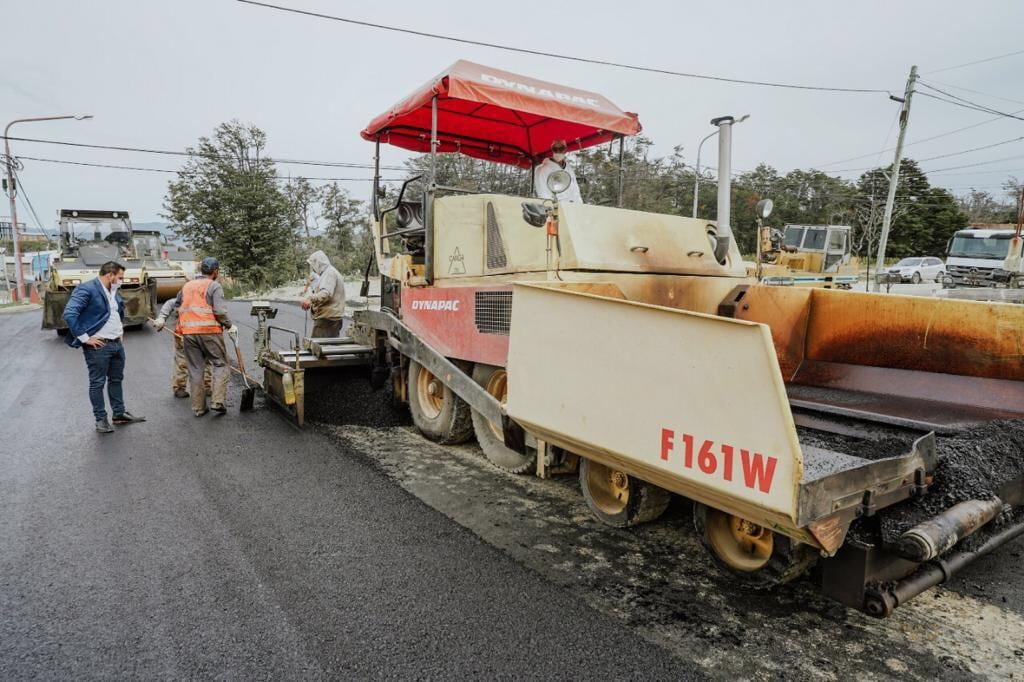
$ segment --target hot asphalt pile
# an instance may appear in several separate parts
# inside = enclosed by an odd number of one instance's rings
[[[1024,486],[1024,419],[991,422],[947,436],[937,437],[938,464],[934,473],[934,482],[925,496],[896,505],[880,517],[880,529],[883,541],[887,543],[895,542],[904,531],[960,502],[975,499],[987,500],[995,496],[1007,485]]]
[[[974,499],[991,500],[1003,487],[1024,485],[1024,420],[992,421],[951,435],[936,436],[938,460],[932,484],[926,494],[885,509],[876,516],[858,520],[851,528],[851,535],[861,539],[894,544],[905,531],[961,502]],[[799,435],[801,444],[839,452],[867,459],[896,456],[908,452],[918,434],[894,431],[883,432],[879,440],[868,440],[800,428]]]
[[[407,409],[392,402],[390,392],[385,388],[374,389],[371,384],[369,367],[352,367],[350,368],[316,369],[305,374],[305,416],[308,421],[327,424],[384,427],[404,425],[411,422]]]

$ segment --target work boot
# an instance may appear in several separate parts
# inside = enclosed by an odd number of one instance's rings
[[[209,411],[206,409],[202,409],[204,410],[195,410],[193,414],[197,417],[201,417],[205,415]]]
[[[100,433],[110,433],[114,432],[114,429],[105,417],[104,419],[96,421],[96,431]]]
[[[174,390],[174,397],[181,399],[189,397],[189,392],[183,388],[179,388]]]
[[[226,411],[226,406],[222,403],[213,403],[210,408],[215,412],[221,415],[225,414],[227,410]]]
[[[115,415],[112,420],[114,425],[124,425],[146,421],[145,417],[135,416],[127,411],[120,415]]]

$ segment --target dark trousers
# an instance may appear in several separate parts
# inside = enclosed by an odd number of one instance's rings
[[[184,334],[183,348],[188,368],[192,409],[198,413],[206,410],[206,396],[204,384],[205,368],[210,367],[212,395],[212,403],[224,405],[226,401],[228,384],[230,373],[223,334]]]
[[[313,327],[311,338],[338,338],[341,334],[343,323],[342,319],[324,319],[315,319]]]
[[[122,342],[107,340],[103,347],[97,349],[87,346],[82,346],[89,376],[89,397],[92,405],[94,416],[97,421],[106,419],[107,415],[103,392],[105,385],[114,417],[125,413],[122,385],[126,358]]]

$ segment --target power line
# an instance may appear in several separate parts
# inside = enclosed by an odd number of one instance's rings
[[[931,71],[924,73],[929,74],[938,73],[961,68],[978,64],[985,63],[1013,56],[1024,54],[1024,50],[1020,50],[978,60],[955,65]]]
[[[19,156],[19,159],[48,163],[91,167],[144,172],[150,172],[181,175],[190,175],[185,171],[145,167],[140,167],[97,163],[23,156]],[[353,181],[363,181],[370,182],[374,178],[342,177],[320,177],[292,176],[288,178],[280,177],[273,178],[279,182],[287,182],[291,180],[330,181],[346,182]],[[382,181],[394,182],[399,180],[391,178],[382,179]]]
[[[967,175],[998,174],[1005,173],[1007,174],[1024,173],[1024,169],[1000,169],[998,170],[974,171],[963,173],[957,173],[956,176]],[[947,171],[930,171],[931,174],[941,173]]]
[[[991,144],[951,153],[934,156],[915,160],[919,163],[960,155],[992,148],[1024,140],[1024,136],[1014,138]]]
[[[1024,100],[1020,100],[1008,98],[956,85],[935,81],[931,81],[943,86],[972,93],[999,100],[1019,104],[1024,104]]]
[[[235,160],[231,157],[213,154],[205,154],[183,151],[109,145],[103,145],[33,138],[24,138],[11,136],[6,139],[14,141],[106,150],[156,154],[186,157],[196,156],[216,160]],[[370,169],[375,167],[371,164],[348,162],[320,161],[287,159],[268,157],[274,163],[331,167]],[[402,166],[381,166],[381,170],[406,170]],[[5,138],[1,134],[0,139]]]
[[[1018,120],[1024,121],[1024,118],[983,105],[957,96],[919,81],[925,87],[948,96],[953,99],[948,99],[936,96],[929,93],[919,92],[920,95],[926,97],[965,108],[983,112],[996,114],[1001,116]]]
[[[928,161],[951,157],[965,154],[992,148],[1024,140],[1024,136],[1022,136],[991,144],[960,151],[918,159],[912,159],[918,163],[923,163]],[[866,167],[830,170],[829,173],[855,172],[858,171],[872,170],[878,167],[877,165],[872,167]]]
[[[976,163],[944,168],[925,171],[925,173],[937,173],[960,169],[964,168],[968,168],[1002,162],[1003,161],[1024,158],[1024,155],[1017,155],[1015,156],[1007,157]]]
[[[977,123],[948,131],[929,137],[906,143],[903,147],[908,147],[914,145],[935,140],[997,121],[1001,120],[1005,117],[1001,115]],[[824,167],[861,159],[875,157],[883,153],[894,150],[896,148],[887,148],[879,151],[831,162],[812,166],[813,169],[823,169]],[[1010,113],[1017,114],[1024,113],[1024,108]]]
[[[506,45],[473,40],[459,37],[432,33],[325,14],[250,0],[236,0],[241,3],[317,18],[324,19],[371,28],[470,45],[577,62],[673,76],[739,84],[816,91],[824,91],[854,93],[873,93],[890,94],[890,90],[880,89],[811,86],[723,77],[692,73],[599,60]]]
[[[37,225],[49,242],[50,238],[43,226],[43,223],[36,212],[28,195],[22,178],[19,172],[15,174],[20,190],[19,195],[28,207],[36,221]]]

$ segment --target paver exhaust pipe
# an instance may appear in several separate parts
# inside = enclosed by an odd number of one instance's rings
[[[724,264],[733,236],[730,223],[731,203],[731,141],[732,127],[735,121],[733,116],[723,116],[711,120],[711,124],[719,127],[719,133],[717,215],[717,228],[715,252],[715,257],[718,262]]]

